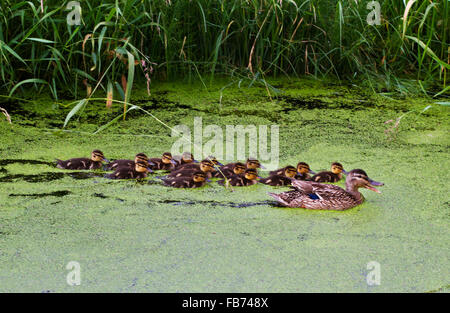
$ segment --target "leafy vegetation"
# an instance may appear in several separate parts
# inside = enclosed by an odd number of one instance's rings
[[[398,92],[409,94],[421,92],[434,95],[448,92],[449,50],[449,1],[412,0],[408,1],[381,1],[381,25],[369,25],[366,18],[372,9],[368,5],[369,1],[345,0],[336,1],[310,0],[219,0],[215,1],[201,0],[184,1],[156,0],[148,1],[138,0],[80,1],[82,12],[81,25],[67,25],[68,1],[43,0],[39,1],[22,1],[0,0],[0,93],[10,96],[33,88],[40,92],[49,92],[56,101],[60,98],[86,98],[101,88],[107,96],[107,105],[111,105],[112,97],[119,97],[128,104],[134,79],[146,81],[149,93],[151,76],[161,79],[184,78],[188,81],[199,78],[206,87],[218,75],[231,77],[233,82],[240,82],[244,79],[263,82],[265,77],[284,75],[291,76],[312,75],[319,78],[330,76],[369,88],[376,92]]]

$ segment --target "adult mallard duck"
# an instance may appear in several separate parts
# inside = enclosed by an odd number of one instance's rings
[[[374,186],[382,186],[385,184],[374,181],[367,176],[366,172],[360,169],[354,169],[346,176],[346,190],[335,185],[316,183],[317,182],[295,180],[291,183],[294,189],[280,194],[269,193],[269,195],[276,199],[281,205],[288,207],[297,207],[320,210],[345,210],[361,204],[364,200],[363,196],[357,189],[364,188],[380,193]]]
[[[99,169],[103,166],[102,162],[104,161],[109,162],[104,156],[103,152],[99,150],[93,150],[91,154],[91,158],[74,158],[66,160],[62,160],[56,159],[57,163],[57,168],[75,170],[88,170]]]
[[[312,177],[310,180],[316,182],[330,182],[332,183],[337,182],[342,179],[342,173],[343,173],[348,176],[348,172],[344,170],[344,169],[341,163],[335,162],[331,164],[331,171],[326,171],[320,172]]]

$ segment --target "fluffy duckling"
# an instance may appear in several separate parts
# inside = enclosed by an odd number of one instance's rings
[[[114,179],[142,179],[146,177],[147,177],[149,170],[148,163],[144,161],[137,161],[134,168],[124,167],[117,168],[115,172],[111,174],[106,175],[107,178]]]
[[[149,162],[155,164],[149,167],[153,170],[173,170],[175,167],[177,163],[173,160],[172,155],[170,152],[167,152],[163,153],[162,158],[153,158],[149,159]]]
[[[308,174],[316,174],[315,172],[311,170],[308,164],[304,162],[299,162],[297,165],[297,174],[295,177],[296,180],[306,180],[310,179],[310,175]]]
[[[235,175],[228,179],[229,184],[232,186],[249,186],[253,185],[257,183],[257,178],[259,178],[258,174],[256,169],[246,169],[244,174],[242,175]],[[225,185],[225,179],[221,180],[217,182],[221,185]]]
[[[337,182],[342,179],[342,174],[343,172],[346,176],[348,173],[343,168],[342,164],[341,164],[337,162],[333,162],[331,166],[331,171],[326,171],[320,172],[315,175],[311,178],[311,181],[318,182],[330,182],[332,183]]]
[[[228,168],[220,168],[220,171],[218,170],[214,172],[213,172],[212,176],[216,178],[224,177],[229,178],[230,178],[235,175],[240,175],[245,173],[246,168],[245,164],[244,164],[240,162],[236,162],[238,163],[234,163],[234,167],[232,169]]]
[[[183,152],[182,156],[178,155],[177,155],[173,157],[174,161],[178,164],[175,165],[175,169],[179,169],[180,167],[181,166],[185,164],[197,163],[199,162],[195,160],[192,153],[188,152]]]
[[[190,177],[180,177],[173,179],[163,179],[164,184],[167,186],[178,188],[196,188],[204,186],[206,182],[207,181],[205,172],[200,171],[196,171],[191,173]]]
[[[249,158],[246,162],[245,164],[247,169],[253,169],[264,168],[259,161],[260,160]],[[222,171],[226,169],[230,169],[232,170],[237,163],[240,163],[238,162],[236,163],[228,163],[228,164],[223,166],[220,168]]]
[[[297,170],[295,167],[291,166],[287,166],[284,171],[283,175],[273,174],[266,178],[260,179],[259,182],[265,184],[273,186],[284,186],[291,185],[292,181],[292,179],[294,179],[297,174]]]
[[[102,168],[102,162],[104,161],[109,162],[104,156],[103,152],[99,150],[93,150],[91,154],[91,158],[73,158],[65,161],[57,159],[57,168],[75,170],[89,170],[98,169]]]
[[[186,167],[182,167],[181,169],[173,171],[168,175],[164,178],[168,179],[172,179],[182,177],[188,177],[192,176],[193,173],[200,171],[204,173],[205,173],[206,177],[211,178],[212,176],[211,172],[212,172],[214,164],[210,160],[206,159],[205,159],[200,162],[201,163],[196,164],[192,164],[192,166]]]
[[[359,192],[358,188],[365,188],[380,193],[374,186],[383,186],[383,183],[374,181],[368,177],[366,172],[360,169],[355,169],[350,171],[346,178],[346,189],[330,184],[324,184],[315,182],[295,180],[292,182],[293,190],[287,191],[279,194],[269,193],[277,202],[286,207],[297,207],[320,210],[345,210],[361,204],[364,200],[363,195]]]
[[[124,167],[133,168],[138,161],[146,162],[150,165],[154,165],[154,164],[150,162],[149,164],[149,160],[148,156],[144,153],[137,153],[134,160],[130,160],[124,159],[115,160],[107,164],[105,167],[108,170],[114,170],[120,167]]]

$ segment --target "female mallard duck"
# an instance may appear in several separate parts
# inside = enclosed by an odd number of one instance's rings
[[[273,186],[284,186],[291,185],[292,180],[297,174],[297,170],[295,167],[291,166],[287,166],[284,171],[283,175],[272,174],[269,177],[260,179],[259,182],[265,184]]]
[[[102,161],[108,161],[104,156],[103,152],[99,150],[93,150],[91,154],[91,158],[73,158],[65,161],[57,159],[57,168],[75,170],[89,170],[98,169],[102,168]]]
[[[279,194],[269,193],[269,195],[276,199],[281,205],[288,207],[297,207],[320,210],[345,210],[361,204],[364,200],[363,196],[357,189],[364,188],[380,193],[374,186],[382,186],[385,184],[371,180],[367,175],[366,172],[360,169],[354,169],[346,176],[346,190],[335,185],[316,183],[317,182],[294,180],[292,183],[294,190],[287,191]]]
[[[146,177],[150,169],[148,167],[148,163],[145,161],[137,161],[134,168],[124,167],[117,168],[115,172],[111,174],[106,175],[107,178],[114,179],[142,179]]]
[[[162,158],[153,158],[149,159],[149,162],[155,164],[149,167],[153,170],[172,170],[175,168],[176,162],[173,160],[172,155],[170,152],[167,152],[163,153]]]
[[[240,175],[245,173],[246,167],[243,163],[239,162],[235,163],[234,162],[234,166],[232,169],[228,168],[221,168],[213,173],[212,176],[216,178],[220,178],[224,177],[226,178],[230,178],[235,175]]]
[[[134,160],[130,160],[124,159],[115,160],[107,164],[105,167],[108,170],[114,170],[120,167],[134,168],[136,163],[139,161],[146,162],[150,165],[154,165],[153,163],[149,162],[148,163],[149,159],[147,155],[143,153],[137,153]]]
[[[181,177],[188,177],[192,176],[192,174],[196,172],[201,171],[205,173],[206,177],[211,178],[212,175],[211,172],[213,169],[214,164],[210,160],[206,159],[199,162],[201,163],[196,164],[192,164],[192,166],[187,167],[187,166],[180,168],[182,169],[172,171],[172,172],[164,178],[169,179],[171,179]]]
[[[188,177],[180,177],[173,179],[163,179],[164,184],[167,186],[178,188],[196,188],[204,186],[207,180],[206,177],[205,173],[201,171],[196,171],[191,173],[192,174]]]
[[[227,179],[228,180],[228,184],[232,186],[249,186],[253,185],[257,183],[257,178],[259,178],[258,174],[256,169],[246,169],[244,174],[239,175],[235,175]],[[217,182],[221,185],[225,185],[226,184],[226,180],[224,179]]]
[[[333,162],[331,166],[331,171],[326,171],[320,172],[312,177],[310,180],[316,182],[330,182],[332,183],[337,182],[342,179],[342,173],[343,173],[348,176],[348,172],[344,170],[342,164],[341,164],[337,162]]]
[[[297,174],[294,179],[301,180],[308,180],[310,177],[309,173],[310,174],[315,174],[315,172],[311,170],[309,165],[307,163],[303,162],[299,162],[297,165]],[[287,168],[292,166],[288,166],[283,168],[269,172],[269,175],[284,175],[286,171]]]

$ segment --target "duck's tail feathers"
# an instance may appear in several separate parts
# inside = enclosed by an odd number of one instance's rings
[[[288,206],[288,203],[279,196],[281,195],[274,193],[268,192],[268,194],[272,197],[278,202],[282,205],[287,206]]]

